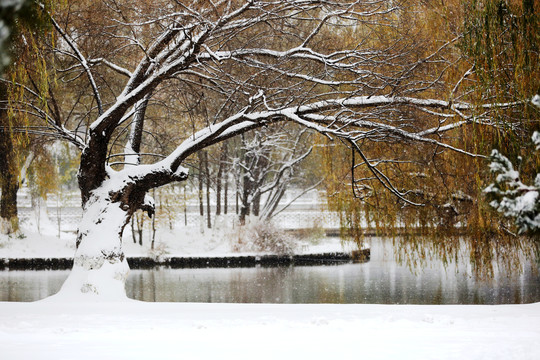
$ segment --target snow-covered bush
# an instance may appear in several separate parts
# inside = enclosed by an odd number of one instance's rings
[[[157,261],[161,261],[169,253],[168,249],[167,244],[163,242],[159,242],[155,247],[149,250],[149,256],[153,259]]]
[[[256,220],[251,223],[244,226],[240,226],[232,236],[233,241],[232,248],[236,251],[244,251],[268,253],[283,255],[288,254],[293,254],[295,249],[295,240],[290,234],[279,228],[271,221]]]
[[[533,185],[526,185],[521,181],[519,172],[515,169],[511,161],[497,150],[493,150],[491,155],[492,159],[490,166],[490,170],[496,174],[495,182],[489,185],[484,191],[493,199],[489,204],[506,217],[513,218],[518,228],[519,233],[524,234],[540,234],[540,174],[537,174]],[[536,150],[540,150],[540,133],[535,132],[532,137],[533,142],[536,146]]]

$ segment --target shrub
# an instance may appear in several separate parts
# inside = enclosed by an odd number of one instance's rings
[[[261,221],[257,220],[244,226],[239,227],[238,229],[233,235],[234,242],[232,246],[234,251],[243,251],[264,252],[282,255],[289,254],[293,254],[295,249],[295,239],[283,230],[278,228],[275,224],[270,221]]]

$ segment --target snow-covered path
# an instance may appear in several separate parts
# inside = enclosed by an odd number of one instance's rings
[[[0,303],[0,347],[2,360],[37,359],[237,359],[393,359],[540,359],[540,303],[527,305],[467,306],[357,305],[290,305],[151,303],[129,301],[117,303],[72,303],[50,302],[20,303]]]

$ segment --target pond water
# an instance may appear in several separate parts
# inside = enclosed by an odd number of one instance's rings
[[[458,267],[452,265],[445,267],[438,261],[430,262],[427,267],[411,272],[406,265],[399,264],[394,260],[391,242],[378,239],[371,241],[372,255],[371,260],[365,263],[322,266],[297,266],[275,267],[184,269],[157,268],[150,270],[132,270],[127,281],[127,295],[132,298],[147,301],[265,303],[370,303],[393,304],[503,304],[540,302],[540,273],[527,266],[524,272],[508,276],[500,273],[491,280],[477,280],[469,274],[468,266],[462,264]],[[69,271],[0,271],[0,301],[32,301],[44,298],[59,290]]]

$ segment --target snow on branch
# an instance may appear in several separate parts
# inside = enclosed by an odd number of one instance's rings
[[[103,64],[107,66],[118,73],[124,75],[128,77],[132,77],[132,73],[127,69],[111,62],[103,58],[95,58],[97,59],[92,59],[88,60],[88,63],[93,64]]]
[[[367,139],[373,136],[373,132],[363,132],[359,129],[366,129],[377,130],[378,136],[382,133],[387,133],[406,141],[431,144],[473,157],[483,157],[483,155],[474,154],[436,139],[426,136],[436,134],[441,134],[463,124],[459,122],[455,124],[430,130],[423,133],[413,133],[398,127],[381,122],[369,121],[353,118],[342,118],[325,114],[329,111],[340,111],[345,108],[366,107],[374,107],[391,104],[410,105],[417,105],[425,107],[445,108],[454,107],[464,109],[473,109],[471,105],[465,103],[451,104],[445,101],[410,98],[398,98],[379,96],[375,97],[361,97],[329,100],[281,109],[274,109],[263,111],[250,111],[249,105],[234,115],[227,118],[221,122],[207,126],[187,138],[165,159],[155,164],[161,167],[169,167],[173,171],[185,158],[201,149],[225,140],[231,137],[273,122],[284,121],[291,121],[329,136],[343,139],[349,142],[362,157],[363,153],[357,145],[358,140]],[[405,193],[398,192],[378,169],[371,165],[370,169],[379,180],[392,192],[404,199]],[[252,97],[252,101],[263,96],[261,92]]]
[[[81,163],[80,183],[89,182],[83,193],[94,189],[113,172],[107,166],[110,152],[124,152],[124,164],[135,164],[118,171],[146,181],[147,186],[153,187],[187,176],[181,165],[190,154],[235,136],[276,122],[287,121],[318,132],[332,139],[341,139],[350,144],[361,157],[366,157],[360,145],[363,140],[405,144],[421,143],[471,156],[482,157],[450,144],[444,134],[471,123],[493,126],[484,116],[469,115],[479,108],[487,114],[493,109],[516,106],[517,103],[483,104],[477,106],[464,102],[413,96],[425,93],[413,88],[419,83],[438,83],[444,71],[431,75],[420,74],[421,80],[413,80],[413,73],[427,62],[435,63],[442,52],[457,40],[453,39],[436,48],[422,60],[410,60],[409,53],[417,48],[401,48],[402,38],[376,47],[360,29],[364,25],[385,27],[394,25],[391,14],[400,6],[380,1],[317,1],[313,0],[253,1],[239,2],[178,2],[170,8],[146,14],[122,10],[119,4],[106,4],[110,18],[96,34],[110,42],[112,50],[85,49],[90,35],[76,28],[85,18],[75,14],[61,25],[50,15],[53,25],[63,40],[55,54],[69,71],[79,66],[78,76],[86,74],[99,114],[86,104],[82,94],[77,116],[81,107],[86,114],[78,117],[76,127],[87,131]],[[167,146],[174,149],[152,164],[139,164],[143,135],[150,127],[144,120],[149,102],[166,104],[170,101],[176,103],[164,112],[156,109],[156,120],[178,124],[178,131],[191,134],[179,135],[181,143]],[[404,201],[407,193],[395,188],[379,170],[365,158],[365,162],[375,178]],[[72,135],[37,109],[28,109],[49,120],[52,129],[66,136]],[[319,36],[324,43],[337,40],[342,34],[347,38],[333,46],[325,47],[318,43]],[[471,70],[463,75],[451,92],[453,99],[461,84],[470,74]],[[413,117],[420,112],[429,119],[417,122],[405,117]],[[176,98],[191,97],[183,104]],[[127,130],[128,119],[132,121],[131,131]],[[117,140],[125,142],[119,151]],[[158,153],[153,148],[144,153]],[[116,72],[104,71],[104,66]],[[150,116],[155,116],[152,104]]]

